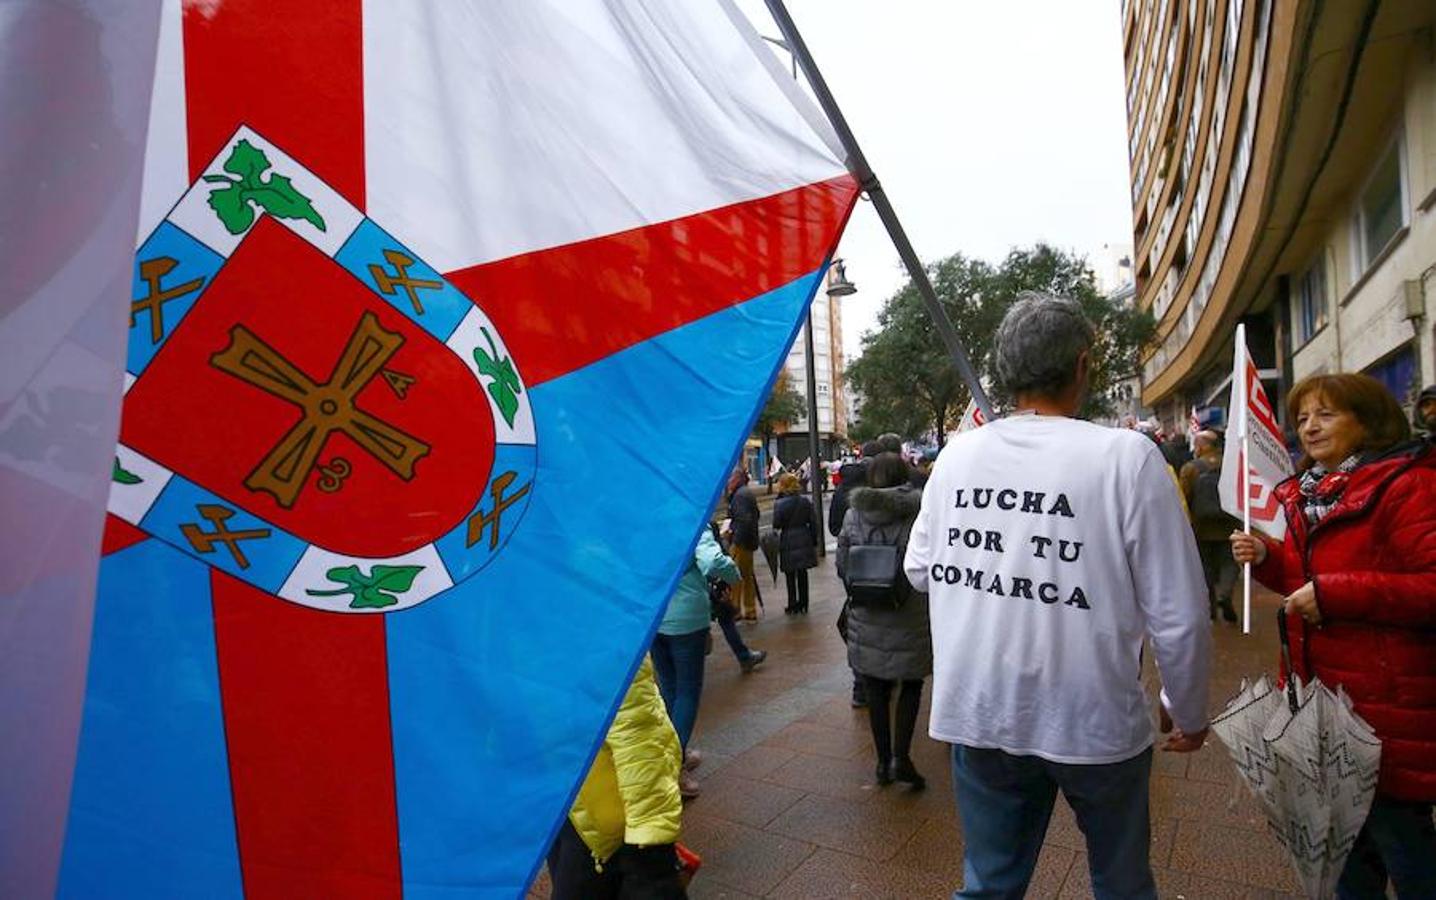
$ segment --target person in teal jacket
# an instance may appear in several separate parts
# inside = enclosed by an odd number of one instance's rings
[[[740,581],[739,569],[705,525],[695,549],[694,556],[670,600],[653,642],[651,651],[661,696],[685,753],[685,771],[680,783],[684,796],[697,796],[696,784],[686,769],[696,765],[696,754],[690,757],[687,748],[696,720],[703,684],[706,647],[709,633],[710,607],[707,579],[713,577],[732,585]]]

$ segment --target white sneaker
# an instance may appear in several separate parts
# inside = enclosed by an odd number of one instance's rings
[[[701,793],[698,781],[689,771],[681,771],[678,779],[680,794],[683,798],[688,799],[696,798]]]

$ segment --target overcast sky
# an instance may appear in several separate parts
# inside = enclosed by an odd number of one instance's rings
[[[1131,228],[1119,0],[787,0],[787,6],[920,254],[927,261],[959,251],[997,263],[1012,247],[1044,241],[1089,255],[1095,266],[1104,245],[1131,245]],[[839,250],[860,293],[844,300],[845,349],[849,360],[857,356],[862,331],[874,327],[878,308],[905,280],[901,264],[870,204],[861,202]],[[762,34],[779,35],[762,0],[736,0]]]

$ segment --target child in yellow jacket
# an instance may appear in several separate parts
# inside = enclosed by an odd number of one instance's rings
[[[570,813],[548,855],[553,900],[644,897],[660,900],[685,897],[674,847],[680,831],[682,804],[677,783],[682,759],[678,740],[655,683],[651,661],[645,656],[627,692]]]

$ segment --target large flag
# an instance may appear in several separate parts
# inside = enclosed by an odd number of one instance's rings
[[[523,892],[576,789],[814,292],[859,190],[830,129],[729,0],[484,0],[418,3],[407,0],[201,0],[163,12],[128,322],[127,376],[94,621],[88,683],[59,887],[64,897],[511,897]]]

